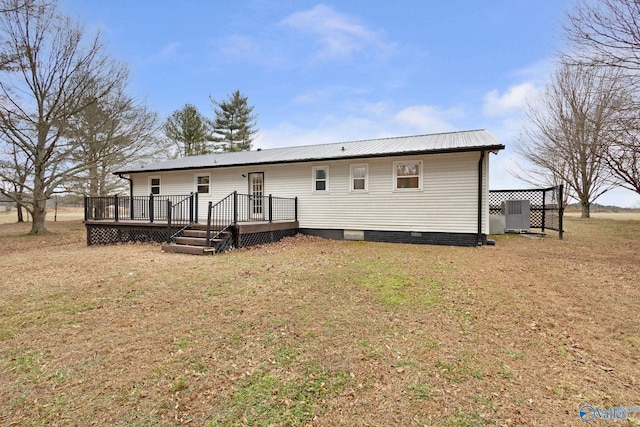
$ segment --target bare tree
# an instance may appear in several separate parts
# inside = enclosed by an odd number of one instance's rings
[[[637,112],[630,112],[627,119],[622,119],[620,125],[611,135],[610,141],[606,155],[605,160],[612,172],[614,178],[620,186],[640,194],[640,122],[640,117],[636,116]],[[628,123],[631,121],[635,123]]]
[[[586,66],[565,63],[560,65],[538,104],[527,109],[528,122],[515,151],[533,165],[532,172],[550,177],[557,183],[565,182],[582,207],[582,217],[590,217],[590,204],[600,196],[614,186],[611,179],[611,172],[605,160],[612,132],[621,111],[628,99],[625,93],[624,79],[619,71],[606,67],[595,68]]]
[[[636,0],[604,0],[592,1],[582,0],[569,12],[565,32],[573,46],[570,56],[582,63],[620,67],[625,69],[639,71],[640,67],[640,2]]]
[[[118,83],[127,77],[126,68],[106,55],[98,34],[89,41],[80,25],[57,13],[56,4],[40,0],[0,0],[0,8],[8,12],[0,14],[0,35],[4,42],[2,46],[5,57],[12,58],[12,65],[0,71],[0,136],[11,144],[32,163],[33,173],[25,185],[26,193],[23,202],[33,219],[31,234],[45,233],[46,201],[69,177],[86,168],[85,164],[73,164],[71,155],[77,148],[73,141],[66,139],[67,125],[72,118],[110,93]],[[12,182],[12,177],[3,174],[0,178]]]
[[[84,163],[88,170],[81,171],[63,184],[66,191],[73,193],[94,196],[104,196],[122,190],[124,182],[113,175],[112,172],[143,158],[147,161],[155,157],[160,150],[160,140],[157,136],[157,115],[124,93],[126,82],[122,83],[108,95],[92,103],[87,101],[88,107],[70,119],[68,123],[66,136],[76,148],[71,157],[73,164]]]
[[[611,133],[610,144],[605,159],[619,185],[640,194],[640,122],[638,115],[640,104],[638,97],[640,90],[640,0],[609,0],[587,1],[583,0],[569,13],[565,31],[572,48],[566,56],[572,62],[594,67],[611,67],[620,69],[627,79],[625,91],[628,96],[634,96],[636,100],[631,100],[620,112],[615,132]]]
[[[10,176],[11,180],[5,180],[0,191],[4,195],[11,198],[15,202],[17,210],[17,222],[24,222],[24,218],[23,209],[24,209],[23,200],[25,197],[25,186],[28,178],[32,172],[32,162],[18,151],[16,145],[4,144],[0,154],[2,154],[0,161],[0,176]]]

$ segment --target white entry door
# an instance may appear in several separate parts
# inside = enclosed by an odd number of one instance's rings
[[[264,185],[264,172],[248,173],[249,195],[249,216],[250,220],[260,221],[264,220],[264,199],[263,195]]]

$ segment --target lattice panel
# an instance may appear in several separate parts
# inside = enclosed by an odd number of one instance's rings
[[[543,228],[544,194],[544,190],[515,190],[501,191],[490,191],[489,199],[490,207],[490,214],[502,214],[502,202],[508,200],[529,200],[530,204],[530,224],[532,228]]]
[[[508,200],[530,200],[530,223],[532,228],[537,228],[559,230],[560,226],[560,209],[558,201],[559,195],[559,186],[547,189],[519,190],[498,190],[490,191],[489,198],[490,210],[490,214],[502,214],[502,202]]]
[[[134,242],[153,242],[160,243],[166,241],[166,229],[151,227],[110,226],[105,226],[87,225],[87,245],[103,245],[119,243]]]
[[[294,236],[298,230],[292,229],[288,230],[284,230],[261,232],[256,233],[244,234],[239,237],[239,247],[251,246],[276,242],[280,240],[285,237]]]

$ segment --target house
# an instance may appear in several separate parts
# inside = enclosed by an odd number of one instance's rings
[[[233,193],[245,195],[249,198],[241,210],[250,212],[243,221],[266,221],[267,196],[295,200],[297,232],[336,239],[473,246],[485,244],[489,226],[489,155],[505,148],[486,130],[465,131],[250,151],[188,157],[137,167],[132,166],[115,173],[130,182],[132,213],[134,197],[196,193],[197,222],[204,222],[209,203],[215,204]]]

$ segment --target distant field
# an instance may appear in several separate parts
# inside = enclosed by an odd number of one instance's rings
[[[76,207],[72,208],[59,208],[57,212],[57,221],[63,221],[83,219],[84,215],[84,209],[81,207]],[[12,223],[17,221],[17,213],[15,209],[13,209],[10,211],[5,211],[3,208],[0,212],[0,224]],[[55,209],[49,209],[47,215],[47,221],[53,221],[56,214]],[[26,218],[26,211],[25,213],[25,220]]]
[[[636,212],[593,212],[590,214],[592,218],[601,218],[615,220],[640,220],[640,211]],[[578,212],[565,212],[566,217],[580,217],[582,213]]]
[[[335,241],[306,237],[288,238],[279,243],[207,257],[162,253],[158,245],[134,244],[86,247],[82,221],[49,222],[50,236],[25,236],[30,224],[0,224],[0,425],[199,426],[537,426],[584,425],[577,412],[584,404],[600,408],[640,406],[640,222],[567,217],[564,241],[551,232],[544,239],[512,235],[496,236],[496,246],[469,248]],[[607,420],[607,425],[640,425],[640,413],[632,413],[626,422]]]

